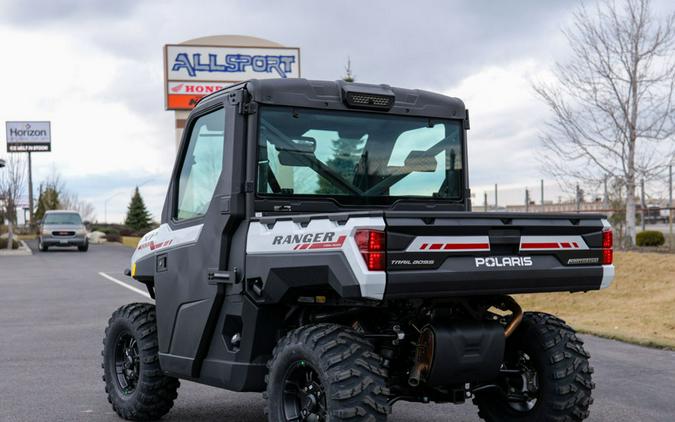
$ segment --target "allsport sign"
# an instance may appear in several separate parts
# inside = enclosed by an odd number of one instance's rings
[[[49,121],[8,121],[6,124],[6,130],[7,152],[47,152],[51,150],[51,130]]]
[[[179,44],[165,46],[166,106],[168,110],[192,109],[199,99],[204,96],[233,84],[250,79],[289,78],[300,77],[300,53],[298,48],[274,47],[238,47],[194,45]]]

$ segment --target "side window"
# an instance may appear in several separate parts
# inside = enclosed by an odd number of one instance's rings
[[[223,108],[197,118],[192,128],[187,151],[179,175],[176,212],[175,217],[180,220],[204,215],[210,203],[222,169],[224,141],[224,129],[225,113]]]

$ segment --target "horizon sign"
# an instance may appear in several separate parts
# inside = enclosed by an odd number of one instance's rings
[[[164,52],[165,72],[165,106],[167,110],[191,110],[200,98],[236,83],[251,79],[292,78],[300,77],[300,48],[280,47],[246,47],[194,45],[179,44],[175,45],[165,45]]]
[[[7,152],[47,152],[51,151],[51,130],[49,121],[8,121],[6,124],[6,134]]]

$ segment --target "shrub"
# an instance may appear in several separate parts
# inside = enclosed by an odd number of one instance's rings
[[[90,231],[98,231],[103,232],[106,236],[106,240],[110,242],[121,242],[121,235],[119,230],[111,225],[100,225],[96,226],[92,226]]]
[[[108,242],[116,242],[121,243],[122,239],[118,231],[110,231],[108,232],[107,232],[105,237]]]
[[[150,227],[142,230],[135,230],[131,228],[124,225],[118,224],[111,224],[99,223],[91,225],[90,231],[100,231],[104,233],[109,234],[120,236],[124,236],[141,237],[154,228],[158,227],[157,223],[152,223]]]
[[[0,249],[5,249],[7,248],[8,240],[7,238],[0,238]],[[12,249],[16,249],[18,248],[20,244],[14,238],[13,240]]]
[[[636,241],[637,246],[643,247],[648,246],[655,246],[655,247],[663,245],[665,242],[665,237],[663,233],[659,231],[644,231],[637,234]]]

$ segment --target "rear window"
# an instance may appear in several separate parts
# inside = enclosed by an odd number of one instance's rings
[[[431,199],[435,200],[460,199],[463,193],[462,182],[463,169],[461,143],[462,132],[461,121],[346,111],[336,111],[264,106],[260,115],[258,151],[258,193],[267,196],[320,196],[332,198],[341,203],[362,205],[377,204],[390,204],[401,198]]]
[[[75,213],[47,213],[44,218],[44,224],[64,224],[81,225],[82,223],[81,219],[79,215]]]

